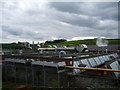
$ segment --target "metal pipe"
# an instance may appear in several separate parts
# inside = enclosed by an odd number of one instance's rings
[[[107,69],[99,68],[93,68],[81,67],[77,67],[69,66],[65,66],[63,67],[74,69],[81,69],[92,70],[105,71],[116,72],[120,72],[120,70]]]

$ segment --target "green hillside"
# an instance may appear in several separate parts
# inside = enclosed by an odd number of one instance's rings
[[[59,40],[47,41],[44,43],[45,46],[50,45],[57,45],[55,46],[67,45],[65,46],[70,45],[68,46],[73,45],[84,44],[91,45],[95,45],[96,43],[96,39],[92,39],[78,40],[69,41],[62,39]],[[1,45],[3,49],[20,49],[24,48],[23,45],[22,45],[19,43],[3,43],[1,44],[0,45]],[[112,44],[120,44],[120,39],[107,39],[109,43],[109,45]],[[42,43],[41,42],[41,44],[42,44]]]
[[[76,45],[81,44],[94,45],[96,44],[96,39],[87,39],[83,40],[78,40],[70,41],[66,41],[58,43],[48,43],[50,44],[46,43],[44,44],[46,45],[58,45],[56,46],[65,45]],[[111,44],[120,44],[120,39],[107,39],[110,45]]]
[[[24,47],[20,44],[14,43],[2,43],[4,44],[0,44],[1,45],[3,49],[22,49]]]

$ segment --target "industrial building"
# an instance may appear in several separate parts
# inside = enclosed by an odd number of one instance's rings
[[[114,86],[118,87],[119,86],[120,78],[120,59],[119,52],[117,51],[111,51],[107,52],[103,51],[90,52],[87,47],[84,45],[79,47],[75,47],[57,48],[59,49],[53,48],[39,48],[40,53],[23,54],[25,53],[14,54],[10,54],[4,55],[6,54],[0,55],[2,56],[2,60],[0,65],[2,65],[2,73],[3,77],[2,78],[4,82],[11,82],[18,83],[31,84],[34,86],[56,87],[78,87],[76,88],[84,87],[82,88],[89,87],[98,87],[99,85],[104,86]]]

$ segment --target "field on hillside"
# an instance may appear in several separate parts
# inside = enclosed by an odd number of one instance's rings
[[[94,45],[96,44],[96,39],[84,39],[86,40],[81,40],[67,41],[59,43],[52,43],[49,45],[58,45],[56,46],[65,45],[76,45],[81,44]],[[120,39],[107,39],[110,45],[111,44],[120,44]],[[46,43],[46,45],[47,45],[47,44]]]
[[[82,44],[91,45],[95,45],[96,43],[96,39],[84,39],[86,40],[81,40],[67,41],[61,42],[57,43],[59,42],[55,43],[50,42],[52,43],[46,43],[44,44],[45,46],[50,45],[63,46],[63,45],[68,46]],[[1,46],[2,46],[3,49],[20,49],[24,48],[23,45],[16,43],[3,43],[1,44],[0,45]],[[120,44],[120,39],[107,39],[109,43],[109,45],[112,44],[114,45],[117,44],[115,45]]]

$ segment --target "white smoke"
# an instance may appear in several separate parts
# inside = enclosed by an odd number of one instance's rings
[[[98,39],[97,37],[96,45],[99,47],[104,47],[108,46],[108,41],[104,38],[99,37]]]

